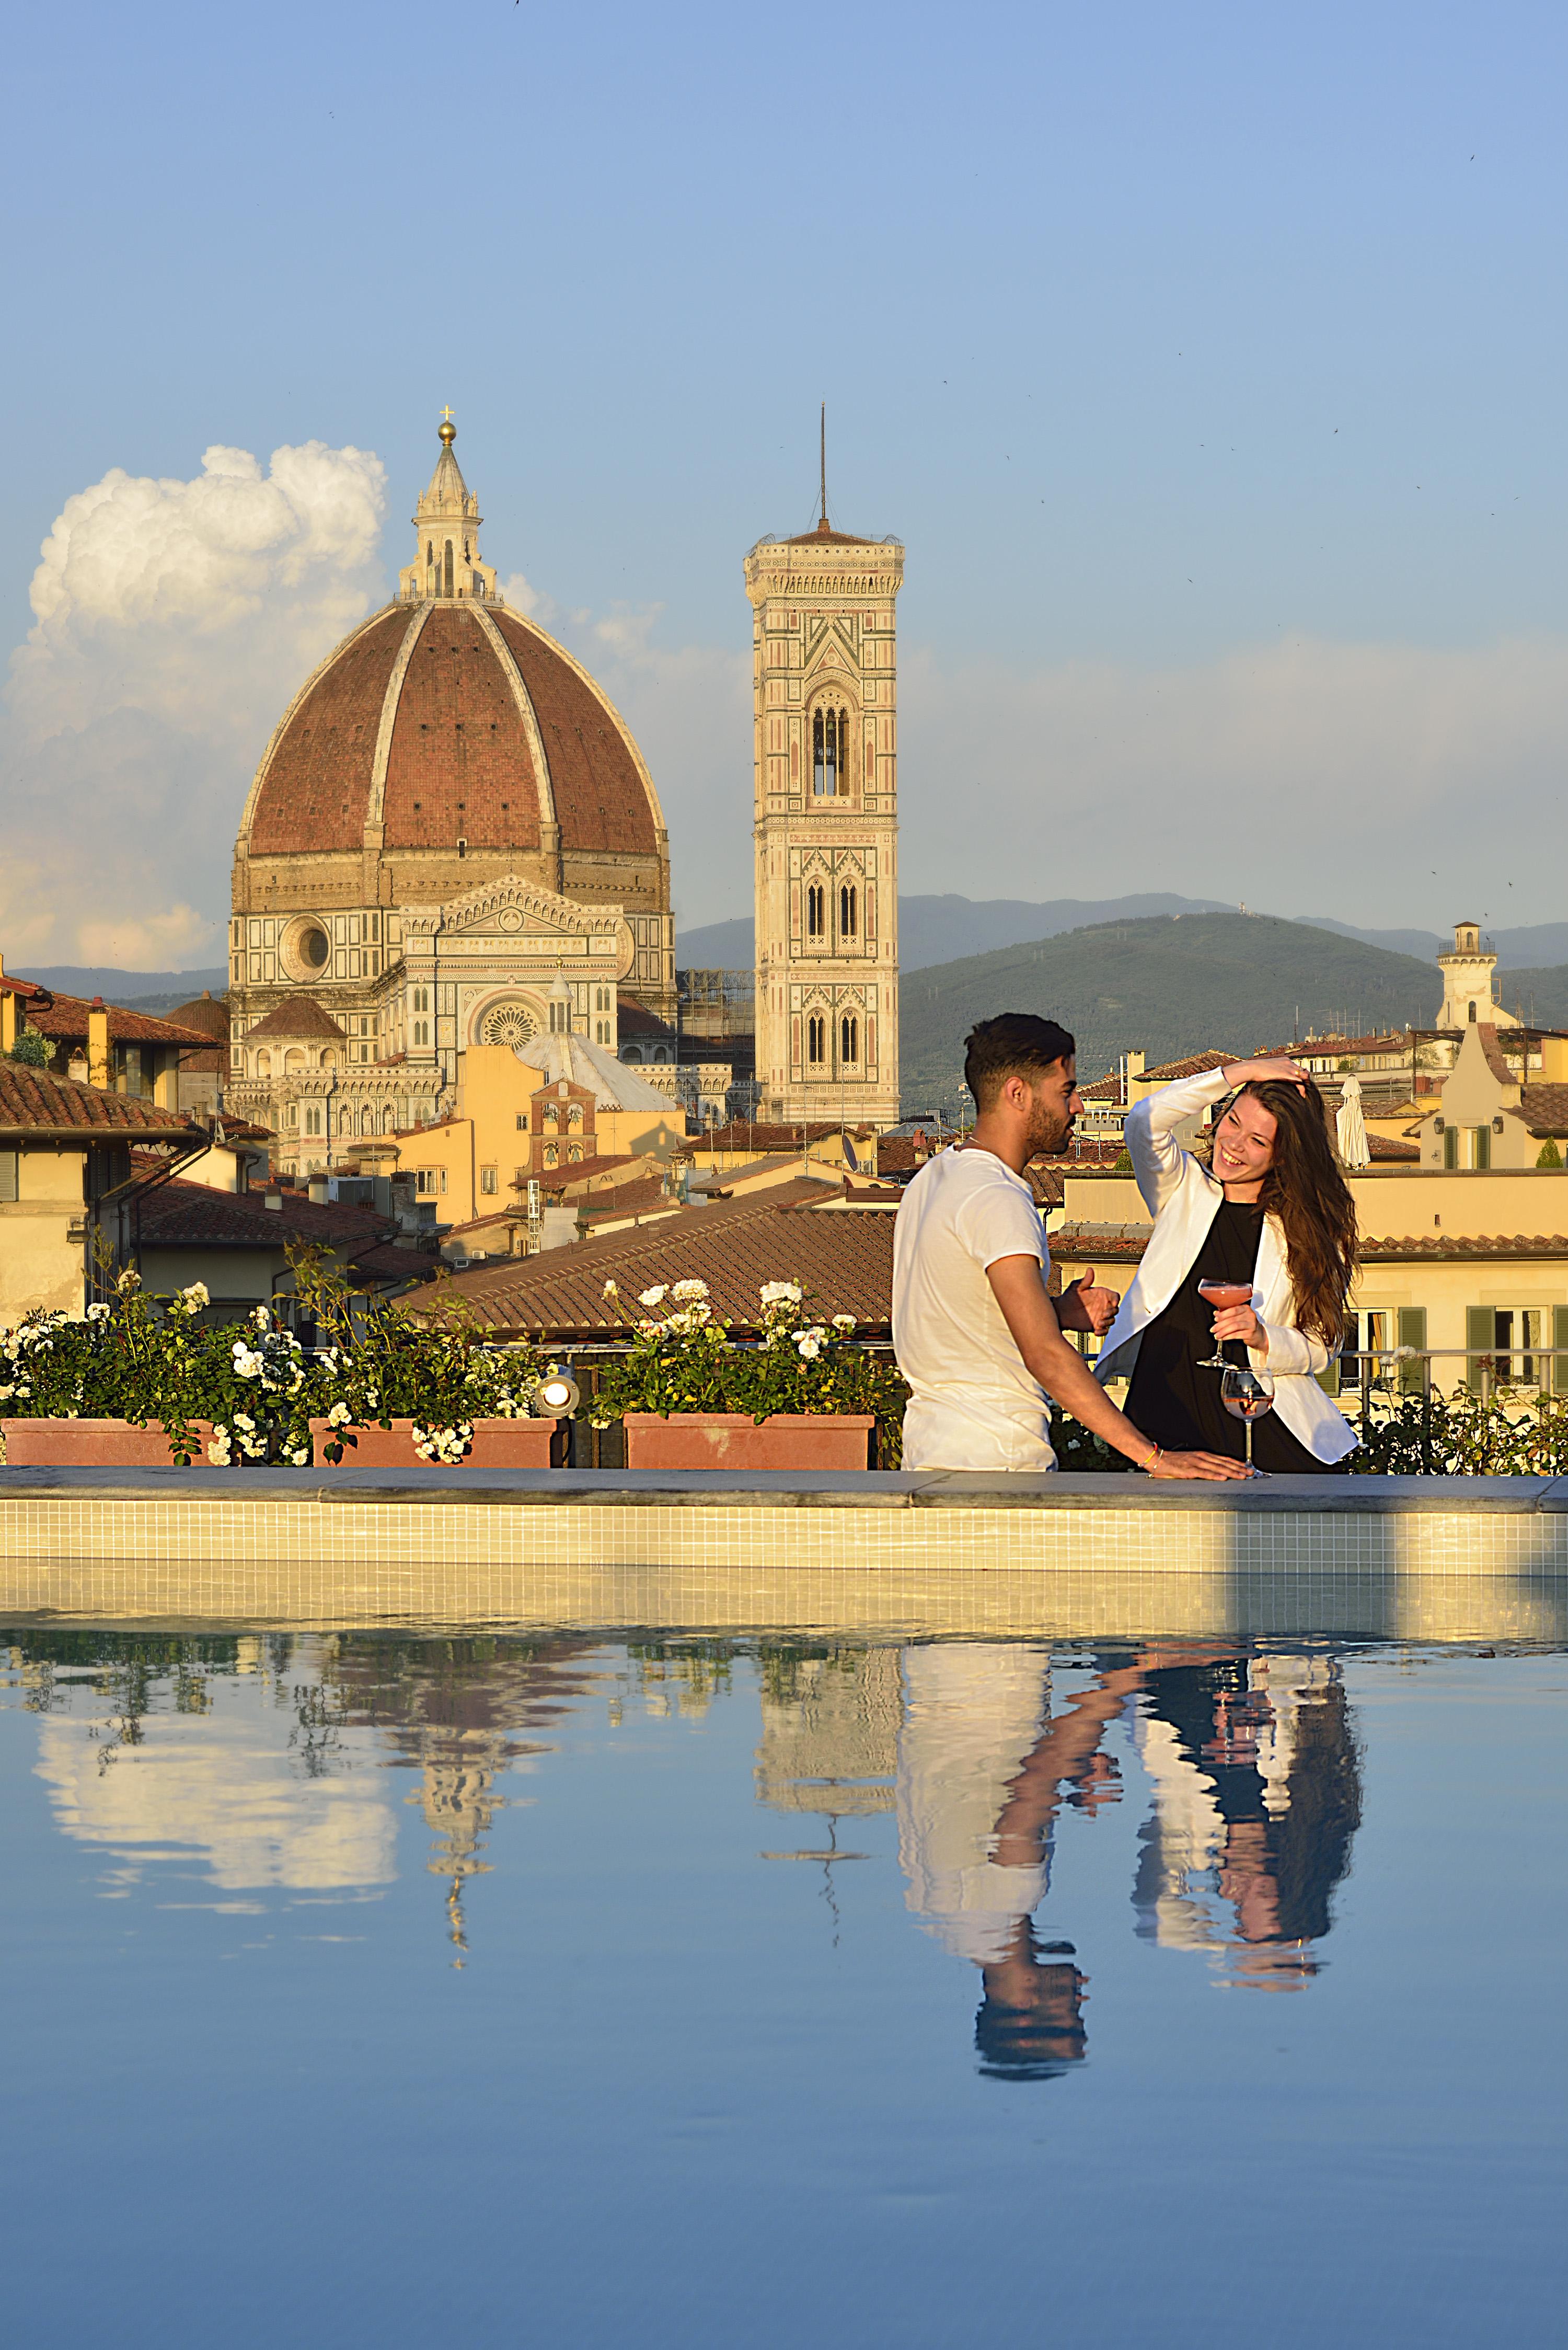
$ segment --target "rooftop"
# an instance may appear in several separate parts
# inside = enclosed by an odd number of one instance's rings
[[[886,1333],[890,1316],[893,1218],[883,1211],[825,1213],[779,1201],[775,1195],[754,1201],[719,1203],[456,1276],[441,1292],[499,1329],[567,1337],[612,1337],[626,1335],[641,1316],[638,1295],[650,1287],[694,1278],[707,1283],[714,1314],[744,1327],[755,1326],[761,1284],[773,1280],[797,1280],[823,1312],[852,1312],[871,1336]],[[604,1296],[605,1283],[612,1279],[619,1295]]]
[[[0,1060],[0,1134],[42,1139],[59,1138],[111,1139],[132,1135],[142,1140],[159,1137],[193,1149],[207,1139],[202,1128],[187,1117],[142,1097],[114,1093],[6,1059]]]
[[[198,1047],[210,1047],[212,1037],[202,1030],[126,1008],[41,989],[27,1003],[26,1020],[42,1035],[59,1041],[87,1040],[89,1013],[100,1011],[108,1014],[108,1031],[110,1042]]]
[[[302,993],[285,997],[245,1034],[247,1044],[260,1038],[315,1038],[347,1042],[347,1033],[314,998]]]
[[[227,1192],[176,1178],[145,1195],[140,1203],[140,1236],[144,1247],[278,1248],[296,1242],[311,1242],[353,1256],[358,1248],[389,1239],[397,1232],[395,1222],[366,1207],[316,1201],[295,1191],[280,1193],[281,1206],[269,1209],[264,1192]]]

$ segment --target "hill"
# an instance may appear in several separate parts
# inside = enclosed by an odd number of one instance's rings
[[[1122,1052],[1141,1046],[1152,1065],[1212,1045],[1242,1054],[1286,1041],[1305,1028],[1360,1030],[1431,1021],[1441,998],[1434,964],[1387,951],[1320,928],[1270,917],[1218,912],[1106,923],[926,970],[903,980],[901,1035],[903,1100],[911,1112],[968,1101],[961,1086],[962,1040],[974,1021],[1007,1009],[1036,1012],[1058,1019],[1077,1037],[1079,1071],[1090,1078],[1113,1066]]]
[[[1511,973],[1556,964],[1568,958],[1568,923],[1557,922],[1485,931],[1499,957],[1499,969]],[[1323,928],[1364,942],[1423,959],[1451,948],[1452,930],[1443,933],[1416,930],[1368,930],[1348,925],[1330,918],[1301,916],[1295,919],[1308,926]],[[1513,1000],[1511,978],[1505,998],[1511,1008]]]
[[[956,894],[900,896],[900,965],[904,973],[1109,920],[1223,909],[1220,900],[1187,899],[1172,893],[1147,893],[1106,900],[973,901]],[[737,918],[679,933],[676,959],[680,966],[749,968],[754,962],[753,925],[750,918]]]
[[[56,966],[21,968],[14,974],[60,993],[90,998],[100,994],[109,1003],[137,1008],[154,1016],[200,997],[205,989],[218,995],[229,985],[226,966],[180,972],[132,971],[99,966]]]
[[[1547,967],[1527,968],[1510,967],[1505,973],[1500,971],[1497,989],[1499,999],[1511,1010],[1518,1010],[1523,1017],[1544,1026],[1568,1028],[1568,963]]]

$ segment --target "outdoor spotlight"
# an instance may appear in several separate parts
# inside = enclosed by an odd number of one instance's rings
[[[1434,1121],[1434,1132],[1440,1137],[1446,1130],[1446,1121],[1439,1116]]]
[[[541,1384],[538,1393],[543,1416],[574,1417],[581,1401],[581,1391],[578,1383],[569,1372],[558,1371],[550,1374]]]

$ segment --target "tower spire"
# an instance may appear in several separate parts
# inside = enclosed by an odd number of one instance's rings
[[[415,561],[400,572],[400,595],[404,600],[452,599],[493,600],[496,594],[495,572],[479,557],[478,532],[483,523],[476,498],[468,489],[453,450],[456,431],[448,404],[438,427],[440,452],[429,487],[417,503],[413,522],[417,533]]]
[[[821,408],[819,436],[820,469],[820,518],[818,527],[825,532],[829,528],[826,503],[826,401]]]

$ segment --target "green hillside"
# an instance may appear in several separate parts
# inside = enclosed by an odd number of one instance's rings
[[[1142,1046],[1151,1065],[1214,1045],[1242,1054],[1289,1040],[1299,1028],[1364,1030],[1430,1022],[1441,1000],[1437,965],[1380,949],[1325,930],[1282,920],[1225,911],[1110,922],[913,972],[902,987],[902,1097],[909,1111],[968,1103],[961,1086],[963,1039],[973,1022],[1008,1009],[1054,1016],[1076,1035],[1080,1074],[1091,1078],[1112,1066],[1122,1052]],[[1547,978],[1568,982],[1567,972],[1508,975],[1510,983],[1533,976],[1542,1001]]]
[[[1500,969],[1497,977],[1497,998],[1510,1010],[1518,1010],[1526,1020],[1546,1027],[1568,1027],[1568,965],[1561,964],[1549,967]]]

